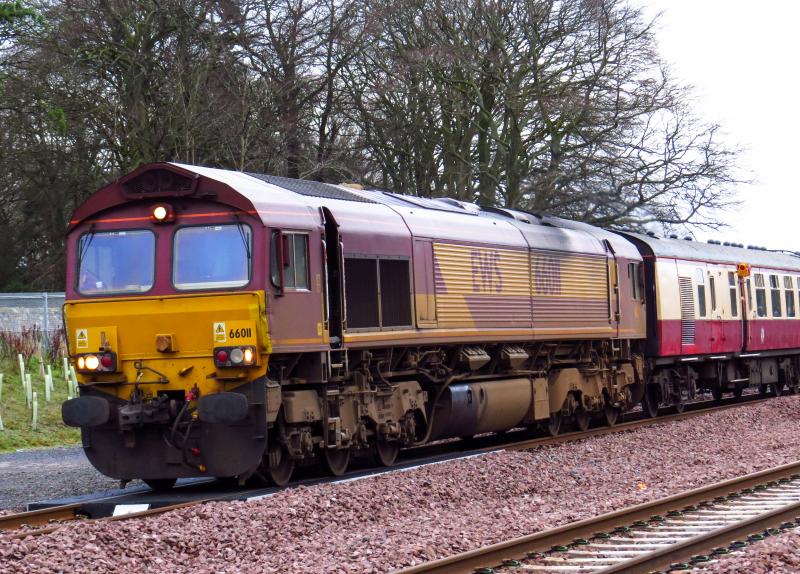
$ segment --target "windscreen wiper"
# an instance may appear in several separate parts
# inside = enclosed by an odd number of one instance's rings
[[[252,260],[251,259],[251,252],[249,242],[247,238],[247,235],[244,229],[244,225],[240,220],[239,222],[237,216],[237,228],[244,245],[248,261]]]
[[[78,269],[80,269],[80,266],[83,259],[96,234],[94,230],[95,226],[96,225],[92,224],[88,232],[88,239],[85,234],[82,239],[85,240],[81,246],[78,256]]]

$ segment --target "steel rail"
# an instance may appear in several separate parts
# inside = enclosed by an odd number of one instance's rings
[[[798,502],[716,530],[672,545],[667,548],[644,555],[598,571],[594,574],[648,574],[663,567],[667,567],[690,556],[700,554],[712,548],[729,544],[733,541],[747,536],[759,531],[776,527],[783,523],[795,520],[800,516],[800,502]]]
[[[59,520],[74,520],[78,515],[82,505],[76,504],[63,505],[50,508],[5,515],[0,516],[0,531],[16,529],[26,525],[37,526]]]
[[[763,402],[771,399],[752,395],[752,398],[739,399],[729,404],[705,406],[703,402],[694,403],[699,407],[680,413],[663,415],[652,418],[645,417],[638,419],[619,423],[613,426],[605,426],[582,431],[567,432],[553,437],[541,437],[465,450],[462,456],[472,456],[476,454],[502,450],[518,451],[582,440],[607,434],[634,430],[638,428],[681,420],[716,412]],[[227,498],[231,493],[226,493],[216,496],[204,495],[195,500],[112,517],[95,518],[87,517],[80,512],[82,507],[80,503],[56,506],[48,508],[0,516],[0,535],[7,535],[9,531],[25,526],[43,526],[55,522],[66,522],[81,518],[92,520],[119,520],[146,516],[184,507]],[[55,530],[64,524],[59,524],[41,528],[25,530],[18,536],[46,534]],[[426,460],[433,458],[429,456],[411,460],[406,462],[424,464]],[[330,481],[347,480],[353,476],[350,472],[340,477],[331,478]],[[374,474],[380,474],[392,470],[381,468],[375,470]],[[409,450],[421,450],[433,446],[427,445]],[[121,496],[116,494],[112,499]]]
[[[197,505],[214,500],[212,499],[206,499],[202,500],[190,501],[181,503],[113,516],[104,517],[89,520],[103,522],[110,522],[138,518],[143,518],[164,513],[186,507]],[[36,536],[51,533],[63,527],[64,523],[52,524],[43,528],[18,530],[12,531],[5,535],[9,538],[24,538],[30,536]],[[78,517],[74,515],[70,518],[65,518],[66,521],[72,521]],[[51,509],[44,509],[39,511],[31,511],[34,512],[43,512]],[[80,507],[80,505],[66,505],[71,506]],[[0,532],[0,538],[5,533]],[[53,507],[60,509],[66,507]]]
[[[795,462],[702,487],[661,499],[641,504],[551,529],[520,537],[396,571],[395,574],[462,574],[481,568],[499,567],[505,559],[523,557],[529,553],[546,551],[555,546],[567,545],[580,538],[591,538],[599,531],[607,531],[674,510],[733,493],[748,488],[800,473],[800,462]],[[650,572],[655,568],[643,565],[641,570],[613,569],[602,570],[605,574],[618,573]],[[698,543],[704,548],[714,545],[717,537],[712,538],[712,532],[706,541]],[[678,553],[665,548],[663,559],[659,564],[670,562],[665,556],[675,557]],[[787,513],[795,518],[800,512],[794,504]],[[754,523],[768,519],[766,514],[754,519]],[[724,539],[727,533],[718,535]],[[746,531],[751,525],[743,527]]]

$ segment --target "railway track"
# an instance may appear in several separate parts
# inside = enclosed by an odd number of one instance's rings
[[[401,570],[394,574],[460,574],[472,572],[484,574],[507,574],[524,572],[532,574],[569,573],[620,574],[646,574],[665,568],[671,572],[691,570],[712,562],[715,557],[737,551],[751,541],[779,533],[783,529],[800,527],[800,462],[762,471],[629,508]]]
[[[0,516],[0,532],[18,530],[9,534],[20,537],[50,533],[66,523],[77,520],[122,520],[149,516],[188,506],[196,505],[211,501],[248,500],[269,496],[282,490],[274,487],[245,489],[234,491],[219,488],[213,481],[178,488],[169,496],[152,497],[149,493],[115,496],[88,501],[37,508],[25,512]],[[656,418],[646,418],[640,413],[628,413],[630,419],[610,427],[606,426],[583,431],[567,432],[554,437],[531,436],[530,431],[524,430],[510,432],[503,435],[488,435],[473,440],[473,448],[463,451],[463,442],[457,441],[422,446],[404,451],[403,460],[394,467],[351,471],[341,477],[307,478],[296,482],[291,486],[309,486],[323,483],[356,480],[384,473],[471,456],[477,456],[499,450],[519,451],[584,439],[611,433],[631,431],[641,427],[694,417],[769,400],[754,394],[737,400],[733,399],[709,406],[707,401],[689,404],[685,412],[662,415]]]

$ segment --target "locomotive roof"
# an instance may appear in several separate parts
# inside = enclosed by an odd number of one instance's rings
[[[130,200],[164,196],[163,189],[153,182],[166,172],[177,176],[178,183],[170,183],[178,195],[208,195],[211,186],[216,201],[256,214],[268,225],[292,228],[306,226],[309,216],[319,218],[319,207],[329,207],[337,221],[351,235],[372,236],[375,248],[399,249],[398,243],[390,238],[414,236],[470,242],[483,241],[512,248],[534,247],[551,250],[603,254],[609,249],[618,255],[639,260],[640,255],[631,243],[617,234],[586,224],[499,207],[484,207],[450,198],[428,198],[405,195],[377,189],[369,189],[268,175],[173,163],[158,163],[145,165],[100,190],[77,209],[70,224],[71,228],[100,212]],[[375,235],[375,229],[381,229],[380,237]]]
[[[746,263],[754,267],[774,268],[800,271],[800,257],[787,252],[783,252],[706,243],[692,240],[672,238],[662,238],[638,233],[626,232],[620,232],[620,234],[631,239],[641,245],[655,257],[659,257],[733,264]]]

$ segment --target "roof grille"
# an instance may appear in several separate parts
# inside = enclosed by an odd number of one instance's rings
[[[289,178],[285,177],[245,172],[248,175],[270,184],[277,186],[301,195],[330,199],[334,199],[367,203],[376,203],[371,200],[333,185],[315,181]]]

